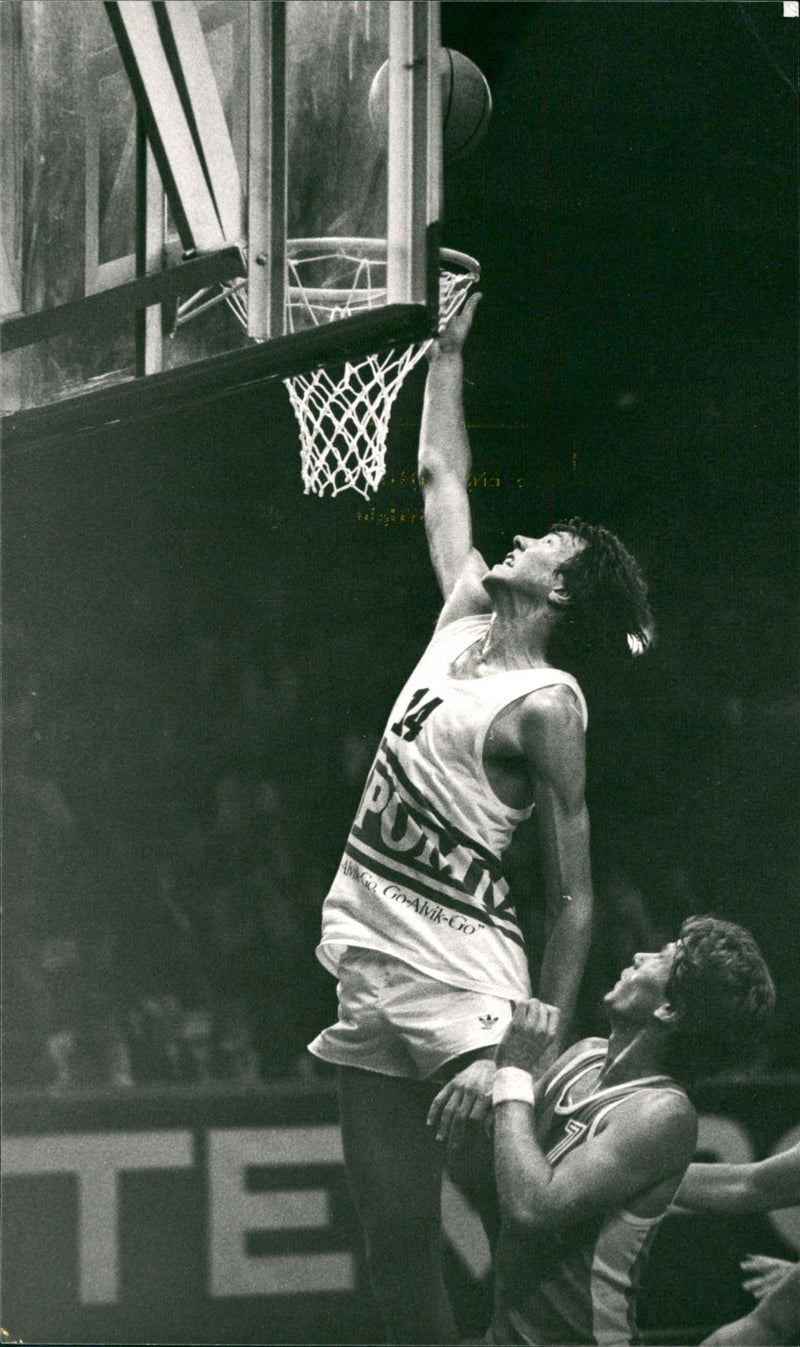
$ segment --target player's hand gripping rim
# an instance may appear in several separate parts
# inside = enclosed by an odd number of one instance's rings
[[[460,310],[452,316],[439,333],[428,349],[428,358],[431,364],[435,364],[440,360],[455,356],[460,356],[471,327],[475,311],[482,297],[481,292],[475,291],[468,296]]]

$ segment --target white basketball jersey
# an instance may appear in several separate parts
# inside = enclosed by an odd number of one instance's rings
[[[501,868],[501,859],[518,824],[531,814],[533,806],[515,810],[502,803],[488,782],[483,763],[484,740],[501,709],[543,687],[565,683],[576,693],[586,727],[586,705],[576,681],[567,673],[551,668],[524,669],[471,678],[453,677],[451,663],[487,631],[491,616],[483,615],[457,620],[437,632],[396,703],[367,781],[335,880],[323,908],[323,931],[317,956],[334,975],[346,945],[382,950],[447,984],[518,1000],[530,996],[529,972],[522,934]]]

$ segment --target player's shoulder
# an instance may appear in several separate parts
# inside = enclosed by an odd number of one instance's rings
[[[564,764],[568,757],[573,766],[583,758],[585,750],[585,723],[581,704],[578,696],[569,683],[555,682],[531,691],[520,704],[517,711],[519,731],[530,755],[542,764]]]
[[[562,1058],[570,1057],[587,1054],[591,1051],[596,1052],[602,1051],[604,1054],[608,1047],[608,1039],[600,1036],[591,1036],[578,1040],[568,1049],[562,1054]]]
[[[552,681],[532,690],[521,705],[520,713],[532,728],[569,730],[576,729],[583,731],[583,710],[577,686],[569,676],[556,670]]]
[[[608,1047],[608,1039],[593,1036],[578,1040],[563,1052],[554,1064],[552,1069],[554,1073],[561,1073],[569,1066],[578,1060],[592,1056],[597,1057],[598,1061],[604,1057]]]
[[[664,1085],[638,1091],[623,1103],[616,1112],[618,1125],[635,1134],[642,1144],[668,1147],[678,1160],[685,1155],[687,1164],[694,1153],[697,1139],[698,1121],[696,1109],[686,1093],[678,1087]]]
[[[600,1063],[604,1057],[608,1044],[607,1039],[592,1037],[579,1040],[563,1051],[547,1070],[537,1085],[537,1091],[540,1098],[544,1098],[564,1080],[565,1076],[569,1076],[571,1069],[581,1061],[593,1056]]]

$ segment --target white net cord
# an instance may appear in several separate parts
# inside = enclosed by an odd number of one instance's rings
[[[399,357],[392,351],[382,356],[373,355],[353,366],[348,362],[339,378],[324,368],[284,380],[299,426],[301,442],[301,468],[304,491],[324,495],[328,490],[333,496],[350,487],[366,497],[379,486],[385,471],[385,449],[392,406],[406,374],[424,354],[430,341],[406,349]]]
[[[430,339],[399,351],[393,350],[333,369],[320,368],[284,379],[298,423],[301,443],[301,467],[304,492],[322,495],[353,489],[366,498],[377,489],[385,473],[385,451],[392,406],[405,377],[431,347]],[[346,256],[340,253],[336,259],[356,264],[355,280],[347,291],[314,289],[302,285],[298,262],[290,263],[290,292],[293,309],[318,325],[385,301],[385,286],[374,283],[372,272],[386,262]],[[444,325],[459,308],[480,273],[476,262],[459,254],[447,253],[440,274],[440,325]]]

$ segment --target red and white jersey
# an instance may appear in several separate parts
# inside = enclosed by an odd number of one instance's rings
[[[649,1250],[663,1213],[646,1219],[621,1208],[583,1220],[559,1232],[547,1231],[525,1237],[503,1230],[496,1258],[495,1311],[489,1341],[500,1343],[567,1344],[597,1344],[603,1347],[622,1347],[636,1341],[635,1296]],[[606,1054],[607,1042],[593,1039],[551,1081],[537,1110],[536,1135],[550,1165],[557,1166],[565,1155],[591,1137],[612,1110],[646,1089],[686,1094],[669,1076],[653,1076],[594,1090],[574,1104],[570,1102],[571,1091],[583,1077],[598,1078]]]
[[[491,788],[483,764],[484,740],[493,721],[503,708],[543,687],[564,683],[574,690],[586,726],[587,714],[582,692],[570,674],[551,668],[529,668],[470,678],[452,676],[452,662],[488,631],[490,614],[456,620],[437,632],[396,702],[367,781],[336,877],[324,905],[319,959],[334,975],[345,946],[360,946],[382,951],[447,984],[516,1000],[530,996],[529,972],[522,934],[501,868],[502,857],[518,824],[531,814],[533,806],[515,810],[502,803]]]

